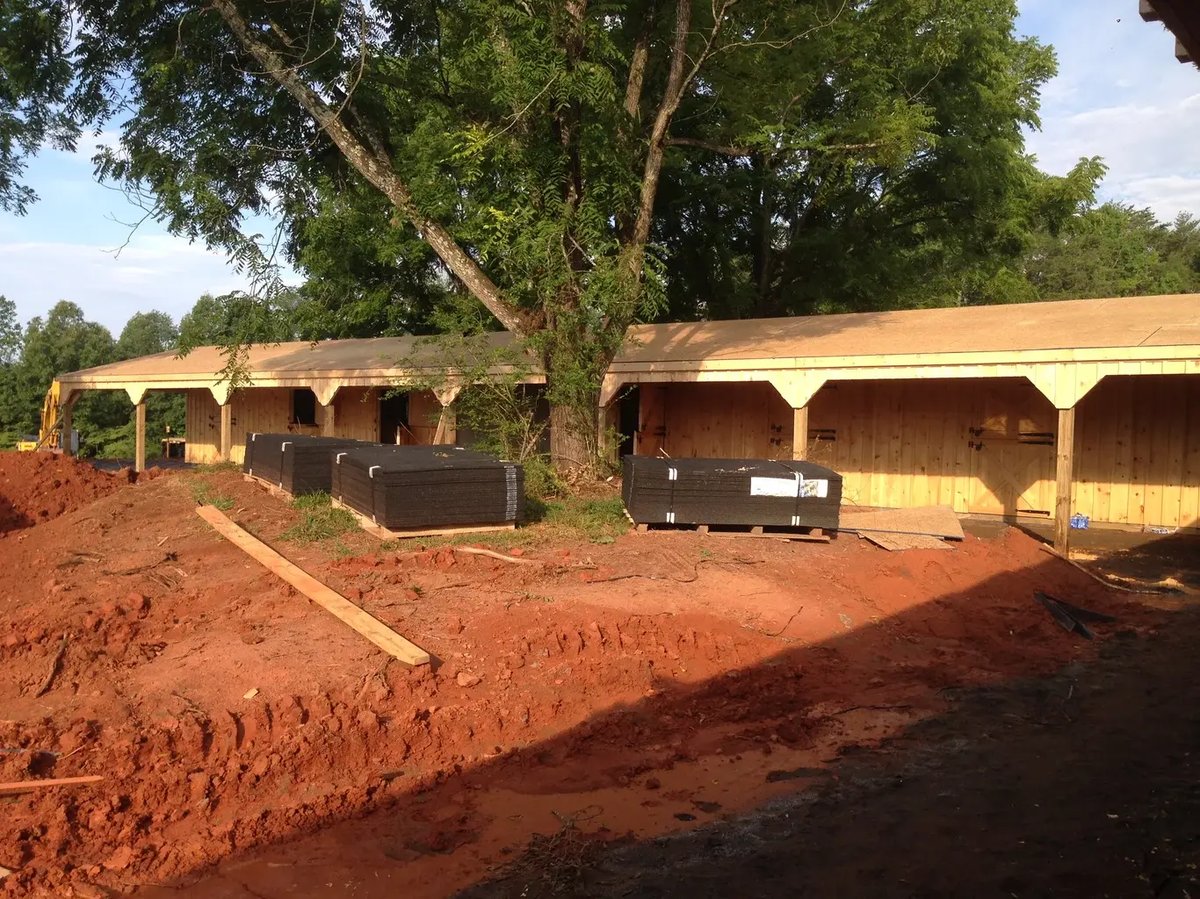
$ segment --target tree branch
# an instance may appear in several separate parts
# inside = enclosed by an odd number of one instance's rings
[[[631,253],[629,257],[630,274],[636,279],[641,279],[644,263],[642,250],[648,241],[653,219],[653,213],[664,156],[666,140],[672,119],[680,104],[686,91],[712,52],[714,43],[724,24],[727,13],[738,0],[724,0],[718,7],[714,2],[714,21],[701,50],[690,69],[685,73],[692,8],[691,0],[676,0],[676,25],[667,84],[651,132],[642,181],[638,212],[633,229]]]
[[[754,155],[755,151],[747,147],[724,145],[697,138],[681,137],[671,137],[666,140],[667,146],[682,146],[702,149],[722,155],[734,157],[749,157]]]
[[[388,157],[368,147],[347,127],[338,114],[298,74],[296,68],[286,64],[276,51],[259,39],[242,16],[232,0],[211,0],[212,7],[221,15],[235,39],[280,87],[293,97],[329,137],[353,167],[388,198],[418,230],[421,236],[476,298],[491,311],[506,329],[526,336],[536,327],[529,316],[509,302],[483,269],[454,239],[444,227],[421,213],[408,186],[399,176]]]

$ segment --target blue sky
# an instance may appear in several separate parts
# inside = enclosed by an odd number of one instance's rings
[[[1029,135],[1028,147],[1046,171],[1063,174],[1082,156],[1101,155],[1110,167],[1102,196],[1149,207],[1166,220],[1185,210],[1200,213],[1200,70],[1174,61],[1174,39],[1160,25],[1143,23],[1137,13],[1138,0],[1021,0],[1019,30],[1056,46],[1060,74],[1043,89],[1042,130]],[[158,309],[178,320],[203,292],[222,293],[246,285],[219,253],[174,237],[149,221],[130,238],[128,225],[142,214],[120,194],[93,181],[91,160],[96,144],[110,137],[86,137],[75,154],[47,151],[31,163],[27,179],[42,198],[23,219],[0,211],[0,292],[15,302],[22,320],[45,313],[58,299],[71,299],[116,335],[133,312]]]

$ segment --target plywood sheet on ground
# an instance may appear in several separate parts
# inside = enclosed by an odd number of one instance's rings
[[[949,544],[939,537],[921,534],[893,534],[878,532],[866,531],[860,535],[875,545],[890,551],[898,551],[912,549],[928,549],[939,550],[952,548]]]
[[[958,517],[949,506],[929,506],[903,509],[843,509],[840,516],[840,530],[864,532],[864,531],[893,534],[914,534],[962,540],[964,535]]]

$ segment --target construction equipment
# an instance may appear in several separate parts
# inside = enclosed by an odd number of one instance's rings
[[[29,435],[16,443],[18,451],[47,451],[60,453],[63,451],[61,410],[61,384],[56,378],[52,383],[44,399],[39,432],[35,435]],[[77,432],[73,431],[70,438],[72,453],[77,449]]]

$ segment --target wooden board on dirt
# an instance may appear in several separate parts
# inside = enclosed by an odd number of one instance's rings
[[[892,534],[879,532],[865,531],[860,536],[874,544],[890,551],[897,551],[913,549],[925,549],[942,550],[951,549],[950,545],[941,538],[922,534]]]
[[[43,789],[55,787],[81,785],[95,783],[103,780],[103,776],[97,775],[57,778],[0,783],[0,796],[11,795],[17,795]]]
[[[842,508],[839,529],[846,531],[925,535],[949,539],[962,540],[964,536],[961,524],[955,512],[949,506],[926,506],[928,507],[865,510]]]
[[[430,657],[427,652],[391,629],[365,611],[310,575],[244,530],[210,504],[197,508],[197,514],[216,529],[221,535],[292,586],[386,652],[405,664],[416,666],[430,663]]]
[[[337,499],[331,499],[332,505],[351,514],[364,531],[383,540],[404,539],[423,537],[435,537],[477,533],[514,530],[516,526],[514,522],[497,525],[474,525],[408,530],[393,530],[374,523],[371,519]]]

